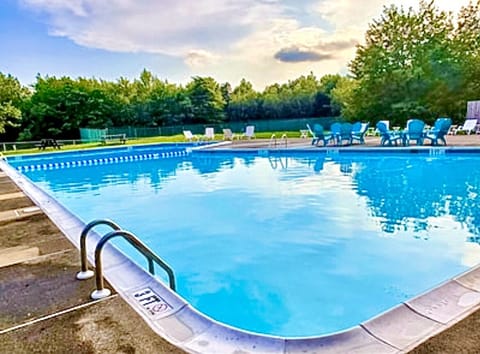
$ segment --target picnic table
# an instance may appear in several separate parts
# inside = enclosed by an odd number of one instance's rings
[[[48,138],[50,139],[41,139],[40,143],[34,145],[37,147],[42,150],[44,150],[48,147],[52,147],[55,149],[60,149],[63,144],[59,142],[56,141],[56,139],[52,139]]]
[[[101,139],[102,143],[105,144],[108,142],[113,141],[117,141],[117,140],[123,144],[125,144],[127,140],[126,134],[112,134],[110,135],[103,135]]]

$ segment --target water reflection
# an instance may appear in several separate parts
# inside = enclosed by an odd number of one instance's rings
[[[182,169],[182,165],[186,162],[185,158],[174,158],[170,159],[135,161],[124,162],[115,164],[99,164],[95,165],[56,169],[40,170],[25,172],[25,174],[48,189],[61,190],[66,193],[74,194],[86,191],[96,191],[108,185],[120,185],[125,184],[136,185],[140,180],[145,180],[155,188],[161,188],[162,182],[168,178],[176,175],[176,171]]]
[[[357,182],[358,194],[368,197],[368,205],[373,215],[381,219],[382,230],[390,233],[403,229],[411,228],[414,232],[426,230],[430,227],[429,218],[450,215],[454,216],[455,220],[467,226],[470,232],[478,234],[480,230],[480,215],[479,202],[480,182],[479,165],[476,158],[455,159],[443,158],[431,158],[396,156],[372,157],[366,161],[358,162],[352,177]]]

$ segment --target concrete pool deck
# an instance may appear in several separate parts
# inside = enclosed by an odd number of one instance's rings
[[[94,287],[93,279],[82,283],[73,279],[79,267],[78,252],[42,212],[34,208],[33,204],[8,177],[0,173],[0,263],[0,321],[0,347],[6,352],[71,352],[90,353],[119,352],[130,353],[183,353],[156,335],[131,308],[116,295],[99,302],[89,300],[89,293]],[[449,329],[413,349],[413,353],[471,353],[480,352],[480,313],[476,311],[458,324],[448,323]],[[480,136],[456,136],[446,138],[451,146],[480,146]],[[270,142],[263,140],[246,140],[232,143],[231,148],[256,149],[267,148]],[[319,149],[309,145],[309,139],[290,139],[288,148]],[[378,146],[378,138],[367,139],[367,146]],[[383,323],[377,323],[375,327],[382,327]]]
[[[267,149],[269,148],[273,149],[277,148],[281,149],[285,148],[285,140],[277,139],[276,145],[271,139],[258,139],[240,140],[234,139],[230,145],[224,145],[219,148],[225,148],[228,146],[233,149]],[[446,139],[449,147],[467,147],[480,146],[480,135],[474,135],[449,135]],[[287,138],[286,145],[287,149],[301,149],[316,150],[324,148],[321,143],[319,146],[311,146],[311,138]],[[347,147],[339,147],[331,145],[327,146],[327,148],[340,149],[348,148],[379,147],[380,142],[380,138],[375,136],[366,136],[364,145],[357,144]],[[413,142],[408,148],[416,148],[417,146]],[[430,145],[425,145],[422,147],[430,147]],[[400,149],[405,147],[398,146],[399,150]]]

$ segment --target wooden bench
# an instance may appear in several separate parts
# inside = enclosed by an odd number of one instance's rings
[[[112,141],[117,141],[117,140],[123,144],[125,144],[127,140],[126,134],[114,134],[110,135],[106,135],[102,136],[101,140],[103,144],[107,144],[105,143]]]
[[[48,147],[52,147],[55,149],[60,149],[63,144],[59,142],[58,142],[54,139],[41,139],[40,143],[34,145],[37,147],[42,150],[44,150]]]

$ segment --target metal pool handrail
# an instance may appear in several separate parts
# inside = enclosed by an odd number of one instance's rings
[[[269,147],[273,147],[272,146],[276,148],[277,146],[277,144],[280,144],[283,140],[285,148],[287,148],[287,144],[288,138],[286,134],[283,134],[279,140],[279,142],[277,142],[277,139],[275,134],[272,134],[272,135],[269,142]]]
[[[109,240],[115,237],[120,236],[126,240],[148,259],[149,271],[151,274],[155,274],[154,267],[154,262],[164,269],[168,276],[170,288],[174,291],[176,291],[175,275],[171,267],[161,259],[134,235],[130,232],[123,230],[117,230],[109,233],[102,237],[98,243],[95,250],[96,284],[96,290],[90,295],[94,299],[99,299],[110,295],[110,290],[105,288],[104,289],[103,274],[103,270],[101,257],[101,253],[104,246]]]
[[[84,280],[93,277],[94,273],[90,270],[88,270],[87,250],[86,245],[86,238],[89,231],[98,225],[106,225],[110,227],[115,230],[119,230],[122,228],[114,222],[110,220],[106,219],[99,219],[91,222],[86,225],[82,232],[80,236],[80,249],[81,267],[81,271],[77,273],[76,278],[80,280]]]
[[[272,147],[272,145],[276,147],[277,143],[276,136],[275,134],[272,134],[270,139],[269,144],[269,145],[267,146]]]

